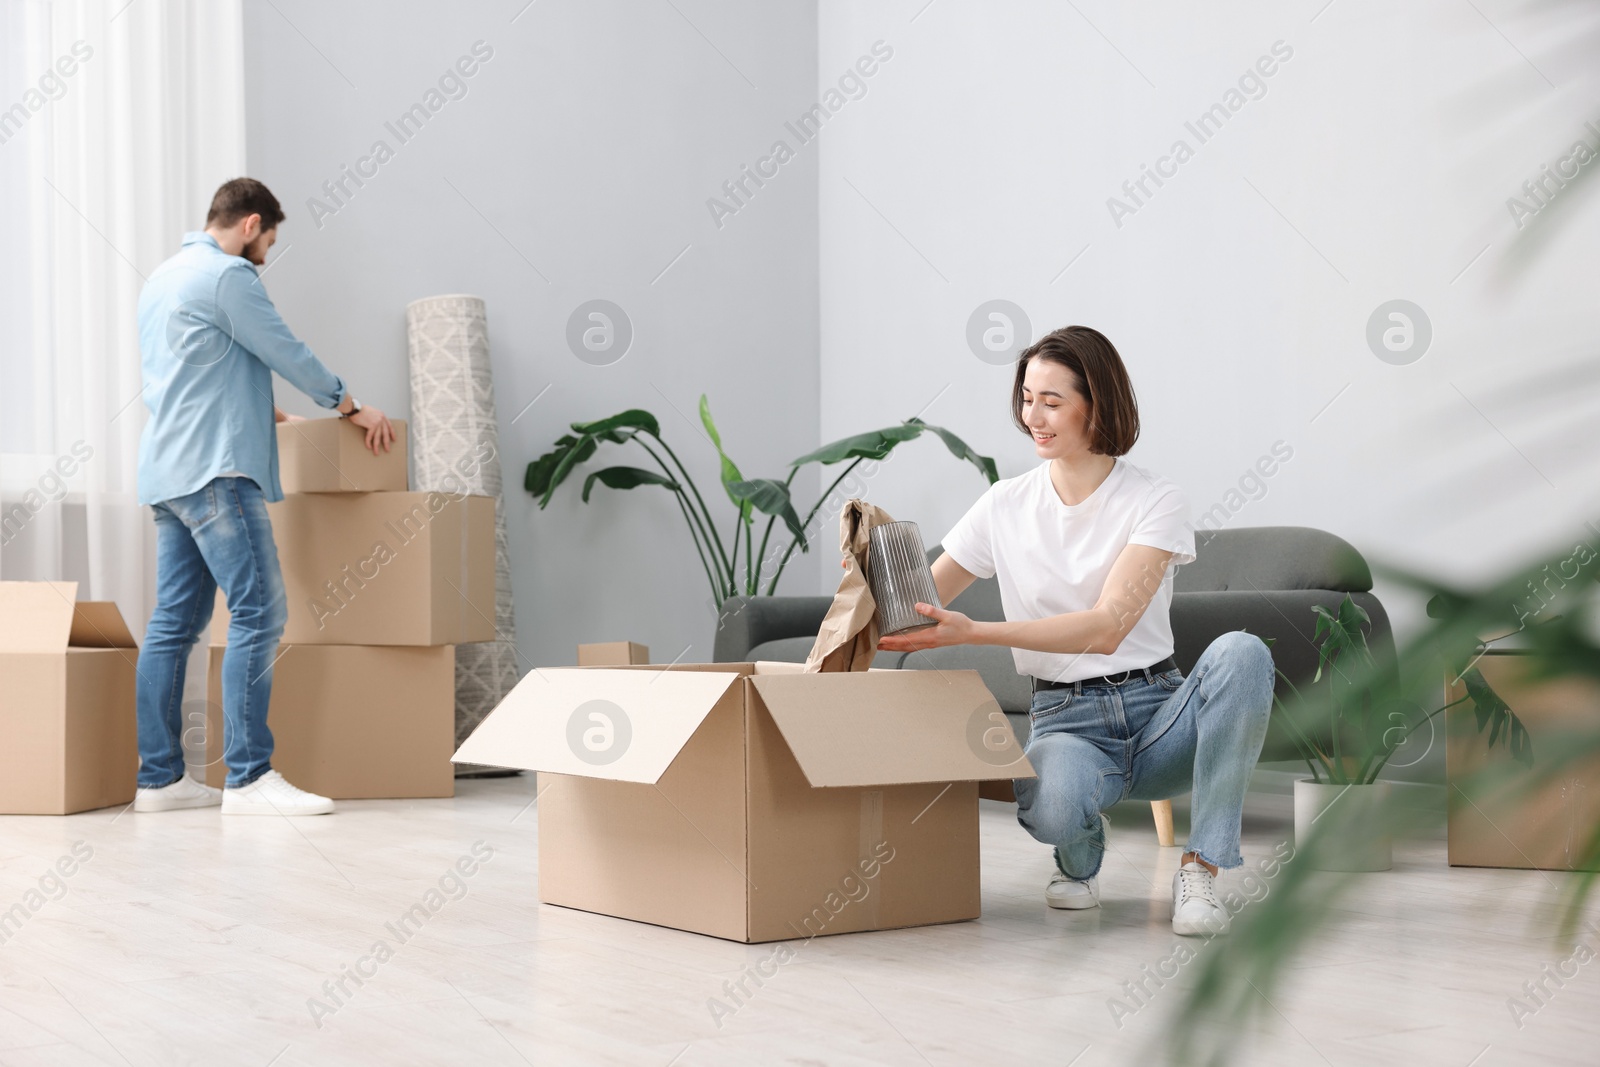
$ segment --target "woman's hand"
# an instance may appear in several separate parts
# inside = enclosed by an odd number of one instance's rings
[[[961,613],[919,602],[916,606],[917,612],[936,621],[935,626],[903,634],[879,638],[878,649],[892,651],[918,651],[923,649],[975,643],[977,625],[967,616]],[[841,568],[849,569],[849,559],[841,559]]]
[[[925,603],[917,603],[916,610],[921,614],[935,621],[936,625],[907,633],[880,638],[878,646],[880,650],[913,652],[924,649],[976,643],[977,624],[964,614]]]

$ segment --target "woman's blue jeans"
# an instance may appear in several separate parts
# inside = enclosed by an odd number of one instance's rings
[[[287,613],[284,587],[263,493],[252,479],[221,476],[194,493],[153,505],[157,534],[157,601],[139,656],[137,692],[138,738],[141,758],[138,785],[160,788],[184,776],[182,701],[188,653],[210,623],[217,587],[223,589],[232,619],[222,663],[223,756],[230,771],[226,783],[230,788],[249,784],[269,770],[274,744],[267,722],[273,668]]]
[[[1055,846],[1056,865],[1071,878],[1086,879],[1099,872],[1105,846],[1099,813],[1123,799],[1160,800],[1193,791],[1188,850],[1221,869],[1241,866],[1240,839],[1243,798],[1266,735],[1276,674],[1269,648],[1256,636],[1236,630],[1217,637],[1200,656],[1187,679],[1178,669],[1159,674],[1134,670],[1121,685],[1074,685],[1035,693],[1030,710],[1032,731],[1025,751],[1038,777],[1014,781],[1020,823],[1036,840]]]

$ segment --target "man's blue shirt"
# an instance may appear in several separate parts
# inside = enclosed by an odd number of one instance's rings
[[[245,258],[226,254],[209,234],[186,233],[181,251],[153,271],[139,296],[138,315],[144,401],[151,414],[141,436],[138,473],[138,503],[152,504],[193,493],[224,473],[237,472],[257,482],[269,502],[281,500],[271,374],[276,373],[324,407],[338,407],[348,389],[287,327],[268,298],[253,265]]]

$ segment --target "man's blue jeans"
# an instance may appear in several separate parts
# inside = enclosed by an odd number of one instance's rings
[[[273,667],[287,614],[284,586],[262,490],[250,478],[221,476],[194,493],[153,505],[157,534],[157,601],[139,656],[137,696],[138,736],[141,758],[138,785],[161,788],[184,775],[182,700],[188,653],[210,623],[217,587],[223,590],[232,617],[222,667],[222,705],[225,728],[224,759],[230,770],[226,783],[230,788],[250,784],[269,769],[274,743],[267,721]]]
[[[1071,878],[1086,879],[1099,872],[1105,846],[1099,813],[1123,799],[1160,800],[1193,790],[1190,837],[1186,848],[1220,869],[1241,866],[1240,839],[1243,798],[1265,738],[1276,675],[1269,648],[1256,636],[1237,630],[1220,636],[1206,648],[1187,679],[1178,669],[1159,674],[1134,670],[1121,685],[1074,686],[1036,692],[1030,710],[1032,731],[1025,751],[1038,777],[1014,781],[1020,823],[1037,840],[1055,846],[1057,866]]]

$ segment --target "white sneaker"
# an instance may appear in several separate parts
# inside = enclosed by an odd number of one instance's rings
[[[1074,879],[1060,871],[1058,866],[1046,888],[1046,903],[1052,908],[1076,910],[1098,907],[1098,886],[1097,875],[1085,880]],[[1109,820],[1105,813],[1100,813],[1103,835],[1109,836]]]
[[[334,802],[328,798],[301,790],[291,784],[276,770],[270,770],[246,786],[225,789],[222,793],[222,815],[279,815],[292,816],[328,814],[334,812]]]
[[[136,812],[155,812],[215,806],[222,803],[222,791],[205,785],[186,772],[179,780],[164,787],[142,787],[137,789],[133,807]]]
[[[1189,861],[1175,873],[1173,885],[1173,914],[1172,921],[1174,933],[1183,936],[1213,936],[1227,933],[1230,923],[1229,914],[1217,897],[1215,889],[1215,876],[1199,861]]]
[[[1097,875],[1085,880],[1076,880],[1058,870],[1053,875],[1046,889],[1046,903],[1052,908],[1077,910],[1098,907],[1098,896]]]

